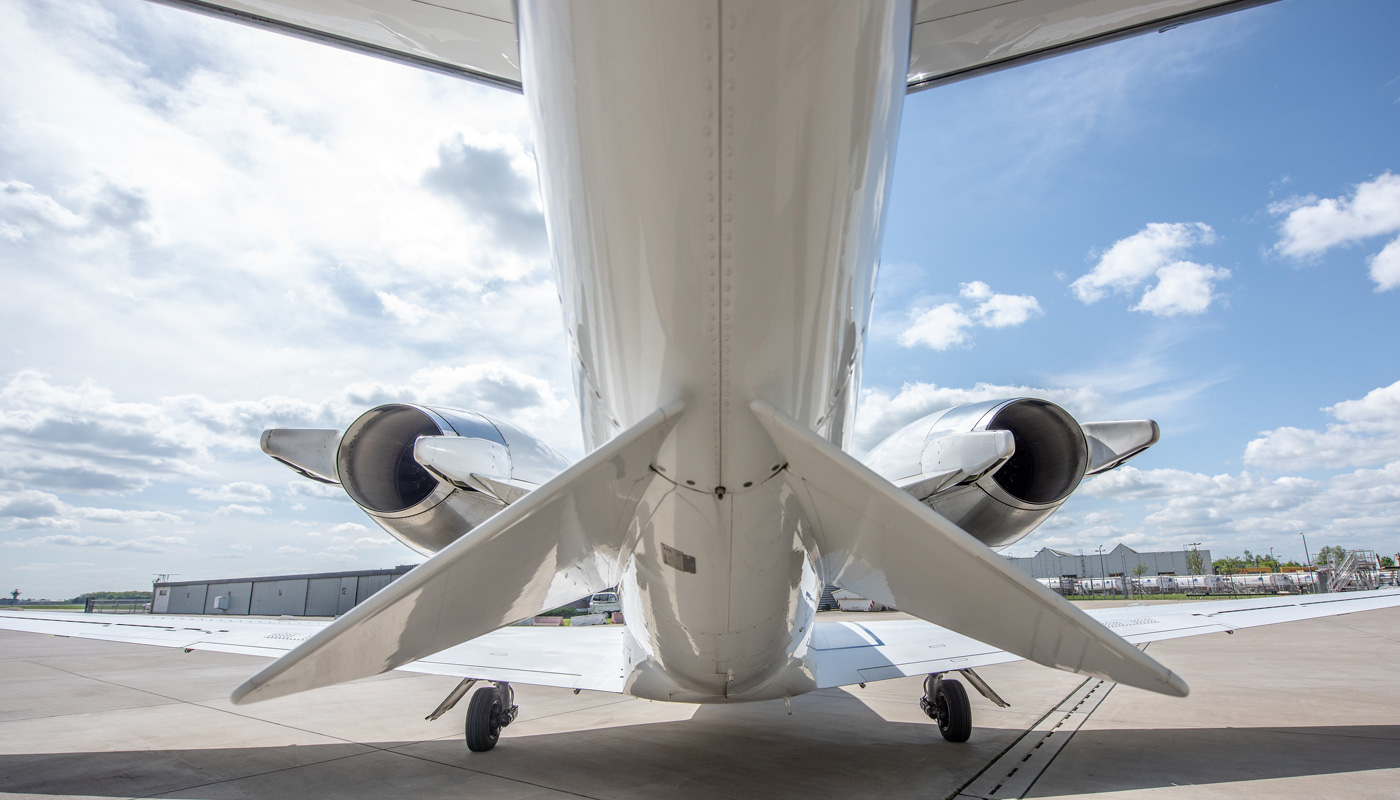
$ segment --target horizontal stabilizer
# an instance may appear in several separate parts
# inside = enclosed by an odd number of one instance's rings
[[[231,699],[237,704],[253,702],[378,674],[433,654],[568,601],[614,584],[637,503],[655,475],[650,465],[681,410],[679,402],[654,413],[474,529],[277,660],[236,689]]]
[[[339,484],[336,460],[339,445],[343,432],[339,430],[278,428],[264,431],[261,437],[261,448],[267,454],[305,477],[324,483]]]
[[[963,635],[1043,665],[1102,678],[1169,695],[1186,696],[1189,687],[1178,676],[1056,594],[1012,566],[979,541],[761,399],[751,406],[788,464],[785,473],[808,519],[815,525],[829,582]]]

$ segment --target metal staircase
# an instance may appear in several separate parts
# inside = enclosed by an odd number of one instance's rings
[[[1373,550],[1353,550],[1348,552],[1341,564],[1333,567],[1333,573],[1329,583],[1329,591],[1359,591],[1379,588],[1381,575],[1379,561]]]

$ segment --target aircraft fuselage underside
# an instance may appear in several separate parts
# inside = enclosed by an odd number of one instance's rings
[[[784,481],[774,479],[785,465],[749,406],[757,398],[768,402],[841,447],[849,437],[905,86],[912,11],[908,2],[725,2],[707,3],[612,2],[583,5],[522,1],[519,10],[522,70],[532,117],[546,215],[590,450],[672,401],[686,406],[656,460],[618,576],[629,630],[629,693],[644,697],[699,702],[791,696],[813,688],[803,657],[824,579],[820,545]]]

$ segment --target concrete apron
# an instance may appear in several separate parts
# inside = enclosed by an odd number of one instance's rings
[[[975,729],[971,743],[949,745],[917,707],[920,679],[904,679],[801,696],[788,716],[781,702],[703,707],[648,702],[614,695],[517,686],[521,717],[491,753],[471,754],[460,739],[466,702],[434,723],[422,720],[457,682],[452,678],[394,674],[235,710],[226,693],[263,662],[249,657],[0,632],[0,792],[40,797],[89,796],[218,798],[240,796],[383,797],[387,789],[420,797],[793,797],[946,798],[954,795],[1058,797],[1114,791],[1130,795],[1189,790],[1193,798],[1261,793],[1276,797],[1390,797],[1400,772],[1400,609],[1154,644],[1151,653],[1191,681],[1192,697],[1174,700],[1020,663],[980,671],[1013,707],[999,710],[971,691]],[[1038,740],[1068,741],[1046,768],[1013,772],[1015,758]]]

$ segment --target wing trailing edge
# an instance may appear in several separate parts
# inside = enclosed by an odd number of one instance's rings
[[[177,0],[151,0],[159,4],[177,7],[521,93],[520,45],[514,3],[507,0]],[[1275,0],[980,0],[917,0],[906,84],[912,92],[1154,31],[1164,31],[1190,22],[1268,3]]]
[[[982,543],[766,402],[758,399],[751,406],[788,464],[784,474],[816,532],[830,582],[985,644],[1050,667],[1102,678],[1171,696],[1185,696],[1190,690],[1181,678],[1077,608],[1015,568]]]

